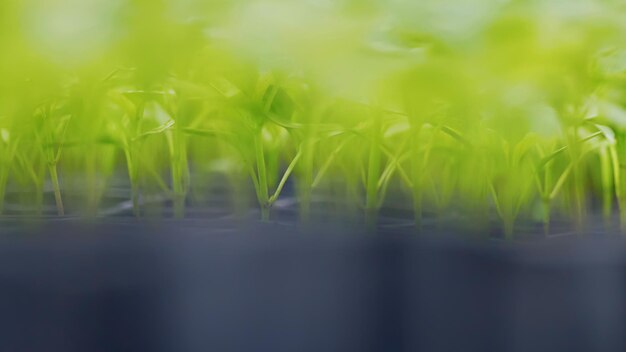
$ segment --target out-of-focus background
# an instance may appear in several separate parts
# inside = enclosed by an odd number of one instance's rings
[[[557,1],[471,0],[415,1],[296,1],[266,0],[212,1],[74,0],[24,1],[7,0],[2,3],[2,20],[3,82],[15,84],[26,77],[53,84],[65,73],[65,78],[109,72],[116,67],[136,68],[145,72],[142,78],[155,80],[172,71],[182,74],[197,69],[195,65],[222,68],[229,65],[229,60],[249,61],[265,70],[272,69],[303,74],[331,92],[361,99],[379,99],[379,84],[395,74],[427,62],[439,69],[468,76],[484,90],[506,82],[514,92],[500,92],[522,101],[540,93],[532,88],[549,88],[550,82],[536,82],[561,74],[585,74],[580,60],[614,50],[623,50],[624,6],[620,1],[603,0]],[[611,62],[605,69],[620,70],[619,62]],[[424,78],[422,84],[445,84]]]

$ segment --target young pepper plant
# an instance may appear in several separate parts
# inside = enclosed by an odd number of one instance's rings
[[[278,172],[278,162],[268,163],[268,148],[276,147],[277,140],[281,135],[281,126],[272,121],[271,114],[289,114],[293,112],[287,105],[288,97],[283,94],[273,74],[262,74],[258,78],[253,90],[247,94],[243,92],[237,97],[243,100],[243,104],[246,108],[240,112],[242,117],[248,122],[243,125],[248,127],[246,131],[238,135],[238,142],[250,155],[243,158],[244,163],[248,163],[248,169],[254,185],[261,212],[261,220],[269,221],[271,208],[280,195],[287,181],[303,153],[300,149],[291,159],[283,175],[275,188],[274,192],[270,194],[270,188],[272,188],[273,178]],[[250,160],[254,160],[254,166],[250,165]],[[248,139],[247,143],[243,138]]]
[[[42,104],[35,112],[39,124],[35,131],[36,138],[40,149],[40,153],[44,156],[52,185],[58,215],[62,216],[65,215],[58,172],[58,165],[61,155],[68,125],[70,121],[71,117],[65,106],[54,101]]]
[[[453,128],[445,124],[444,115],[440,109],[435,109],[427,116],[422,116],[425,112],[410,111],[406,114],[401,112],[391,111],[386,111],[403,119],[390,126],[385,135],[388,137],[394,134],[403,135],[401,142],[395,149],[395,153],[391,153],[387,149],[383,149],[389,161],[382,178],[384,187],[383,198],[391,175],[397,171],[402,181],[411,191],[413,206],[415,228],[418,233],[422,232],[423,212],[423,204],[424,192],[432,151],[444,136],[452,140],[457,148],[469,147],[472,145],[461,134]],[[444,198],[451,196],[452,189],[449,184],[441,188],[445,190],[440,203],[444,202]],[[409,164],[408,171],[402,166],[407,160]],[[433,184],[431,189],[435,195],[437,186]]]
[[[121,119],[112,125],[111,135],[122,150],[124,154],[131,187],[131,197],[134,216],[140,216],[139,167],[144,164],[141,160],[145,159],[141,154],[141,144],[147,137],[168,131],[174,124],[173,120],[166,116],[159,120],[158,112],[152,111],[150,115],[146,116],[146,107],[153,104],[169,92],[134,90],[119,92],[113,90],[109,92],[109,96],[116,104],[122,108]],[[153,169],[146,168],[164,191],[168,191],[167,187]]]
[[[14,158],[13,170],[17,176],[14,178],[17,184],[22,186],[27,189],[34,191],[27,194],[34,196],[34,206],[35,214],[41,215],[43,210],[44,196],[44,185],[47,168],[45,158],[42,154],[38,143],[22,143],[16,151]],[[28,199],[28,202],[32,202],[32,199]]]
[[[542,202],[543,212],[542,220],[544,225],[544,234],[547,236],[550,230],[552,203],[568,180],[574,168],[573,160],[570,159],[565,165],[558,169],[555,166],[557,158],[565,153],[569,148],[569,144],[558,148],[551,147],[551,152],[547,153],[544,146],[537,142],[535,146],[540,159],[535,168],[535,182]],[[596,131],[578,139],[576,143],[579,147],[580,153],[578,157],[580,161],[586,154],[594,149],[597,149],[601,159],[601,175],[603,190],[603,212],[605,217],[608,216],[607,211],[610,212],[612,196],[605,191],[612,189],[611,185],[612,181],[611,177],[610,150],[613,149],[614,141],[614,136],[611,130],[603,126],[597,125],[591,125]]]
[[[75,167],[83,169],[84,173],[78,175],[78,182],[85,185],[86,215],[95,216],[98,212],[100,203],[105,195],[107,181],[115,170],[117,158],[117,149],[111,138],[103,133],[109,120],[109,112],[106,108],[106,91],[115,85],[115,79],[118,75],[119,70],[115,70],[103,79],[98,75],[89,79],[82,79],[71,87],[67,102],[72,112],[72,123],[66,132],[68,137],[65,143],[64,159],[72,163]]]
[[[505,140],[500,140],[500,148],[495,147],[491,150],[496,153],[495,157],[493,178],[490,185],[490,189],[497,213],[503,223],[505,238],[509,240],[513,238],[515,222],[523,205],[527,203],[531,194],[533,180],[532,175],[531,161],[529,159],[531,149],[535,142],[535,135],[528,135],[520,141],[512,145],[511,143]]]
[[[3,213],[6,190],[9,174],[11,170],[19,144],[18,138],[13,137],[9,129],[2,127],[0,130],[0,202],[0,215]]]
[[[342,136],[343,139],[331,153],[326,162],[321,168],[314,181],[314,186],[318,183],[321,176],[325,173],[331,162],[335,160],[337,154],[344,150],[348,142],[352,144],[357,143],[358,149],[364,144],[368,147],[363,149],[361,178],[365,192],[365,201],[364,205],[366,227],[370,230],[374,230],[378,221],[378,213],[385,199],[388,188],[394,174],[398,173],[404,182],[411,188],[411,181],[402,163],[409,157],[406,149],[409,138],[403,135],[398,143],[396,135],[401,135],[406,124],[405,117],[387,112],[380,108],[368,107],[367,112],[369,118],[355,126],[342,130],[338,129],[330,134],[334,136]],[[347,149],[352,153],[349,157],[353,159],[359,159],[354,149]]]
[[[555,159],[559,149],[554,152],[554,147],[547,147],[537,144],[536,149],[540,161],[536,163],[534,177],[541,202],[542,210],[542,218],[544,233],[546,237],[550,232],[550,226],[552,215],[553,202],[563,187],[572,170],[572,166],[568,163],[563,167],[557,168]],[[553,151],[546,153],[546,148]]]
[[[362,161],[360,166],[353,168],[352,172],[361,172],[361,179],[365,193],[365,202],[360,206],[364,207],[366,227],[373,231],[377,225],[378,212],[384,199],[382,196],[391,177],[393,169],[400,164],[394,159],[392,163],[386,164],[384,160],[394,158],[393,153],[385,145],[384,134],[389,125],[387,117],[381,109],[370,107],[360,111],[368,116],[364,121],[352,127],[338,128],[337,131],[331,132],[331,136],[341,136],[344,140],[338,144],[335,150],[333,150],[313,181],[313,187],[317,186],[321,178],[336,159],[339,153],[346,154],[346,149],[349,154],[349,159]],[[357,148],[346,148],[348,140]],[[359,156],[359,152],[364,154]],[[365,144],[366,148],[362,148]]]
[[[185,126],[191,124],[194,117],[199,116],[197,113],[193,99],[188,100],[179,92],[172,90],[170,94],[163,94],[161,104],[170,117],[165,123],[149,133],[151,134],[164,133],[167,141],[170,164],[170,168],[174,208],[174,217],[183,219],[185,211],[185,204],[190,182],[190,175],[188,159],[188,149],[187,136],[184,132]]]
[[[619,210],[619,219],[621,232],[626,234],[626,122],[625,124],[626,110],[622,106],[606,101],[599,101],[598,115],[588,121],[592,124],[594,124],[607,142],[604,149],[600,150],[601,166],[603,174],[603,194],[608,192],[611,188],[606,184],[608,177],[607,172],[612,169],[612,187],[615,193]],[[604,198],[609,197],[606,193]]]
[[[199,128],[187,127],[182,130],[187,134],[206,137],[217,138],[232,146],[239,156],[243,166],[247,171],[252,181],[261,213],[261,219],[267,222],[270,218],[270,209],[279,197],[286,183],[302,155],[302,151],[299,147],[289,163],[282,176],[273,187],[274,177],[278,172],[278,162],[268,162],[267,155],[272,152],[276,153],[278,140],[285,137],[280,130],[284,128],[275,119],[269,116],[284,113],[290,113],[288,108],[283,107],[287,103],[278,99],[288,99],[280,93],[280,88],[274,80],[273,74],[266,74],[258,77],[251,92],[237,88],[235,94],[228,94],[224,96],[228,118],[211,127]],[[275,190],[270,193],[271,187]]]

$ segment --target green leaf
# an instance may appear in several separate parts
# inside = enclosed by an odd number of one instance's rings
[[[160,134],[168,130],[173,126],[174,126],[175,122],[174,120],[169,120],[164,124],[158,127],[143,133],[142,133],[134,138],[133,137],[133,141],[136,141],[142,139],[151,135]]]

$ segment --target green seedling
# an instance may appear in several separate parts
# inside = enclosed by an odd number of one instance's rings
[[[238,104],[227,111],[235,116],[229,116],[232,120],[224,121],[211,129],[193,128],[184,128],[183,131],[188,134],[207,137],[215,137],[231,145],[237,152],[252,181],[261,212],[261,218],[264,222],[269,220],[271,207],[278,199],[288,179],[291,175],[302,155],[301,147],[292,157],[282,176],[277,179],[279,165],[276,151],[282,149],[286,130],[292,128],[289,124],[285,125],[281,120],[289,120],[280,114],[290,114],[289,108],[284,106],[285,102],[280,100],[276,97],[288,98],[279,95],[280,88],[273,83],[272,75],[260,76],[252,92],[245,92],[233,87],[229,88],[232,92],[219,91],[228,101],[224,105]],[[271,187],[275,190],[270,193]]]
[[[535,167],[535,180],[538,192],[541,199],[543,210],[544,235],[549,235],[549,230],[551,217],[552,203],[559,194],[570,176],[574,167],[571,160],[563,167],[557,169],[555,166],[556,160],[568,150],[568,146],[564,146],[556,149],[549,153],[546,153],[543,146],[536,142],[535,144],[539,157]],[[602,132],[595,132],[579,140],[580,145],[587,144],[601,137]],[[606,183],[606,173],[611,171],[606,169],[607,165],[605,165],[609,160],[603,160],[602,178],[604,183],[603,186],[612,189]],[[605,191],[603,194],[603,210],[606,217],[607,207],[610,209],[610,199],[607,199],[607,195]],[[601,154],[606,153],[606,147],[599,150]]]
[[[58,172],[58,166],[66,136],[67,127],[72,116],[66,110],[66,106],[54,102],[43,104],[35,113],[38,120],[38,128],[34,131],[40,148],[40,152],[44,157],[52,184],[57,211],[58,215],[63,216],[65,212],[61,193],[61,189]]]
[[[508,239],[512,239],[514,232],[514,226],[521,209],[528,201],[532,183],[531,165],[528,159],[528,155],[534,143],[532,134],[514,145],[509,144],[505,141],[501,141],[502,145],[502,154],[496,157],[501,158],[495,167],[494,177],[490,185],[490,189],[498,216],[501,218],[504,226],[504,236]]]
[[[13,164],[19,143],[16,137],[12,137],[10,131],[5,128],[0,128],[0,167],[1,165],[0,174],[0,215],[3,213],[5,196],[8,179],[9,174]]]
[[[123,151],[131,186],[131,197],[135,216],[140,216],[140,209],[139,198],[140,194],[139,185],[139,170],[141,166],[147,166],[149,172],[162,188],[167,189],[156,172],[150,169],[141,151],[142,144],[149,136],[159,135],[168,131],[176,122],[169,117],[160,115],[157,103],[171,92],[155,91],[132,90],[121,93],[113,91],[108,92],[111,99],[122,108],[123,116],[112,132],[114,138]],[[180,147],[169,137],[169,149],[171,156],[175,153],[182,153]],[[176,154],[176,158],[171,157],[172,162],[181,164],[184,158],[180,159],[180,154]],[[178,204],[177,215],[181,215],[180,198]],[[146,107],[151,108],[150,115],[146,116]],[[181,167],[177,167],[176,172],[180,173]],[[179,181],[176,187],[181,186]]]

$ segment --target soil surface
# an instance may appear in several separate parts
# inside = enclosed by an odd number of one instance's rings
[[[0,227],[0,351],[386,351],[490,351],[577,352],[626,350],[626,243],[612,225],[590,215],[583,234],[575,232],[568,221],[556,217],[547,236],[541,223],[521,220],[517,225],[515,241],[504,241],[498,219],[488,219],[487,230],[481,229],[459,212],[451,211],[444,217],[426,211],[421,233],[416,234],[412,209],[389,200],[379,212],[377,229],[365,229],[362,211],[341,200],[324,197],[313,198],[310,223],[303,225],[298,219],[298,205],[289,188],[272,209],[271,222],[261,222],[253,204],[238,212],[229,191],[213,189],[211,199],[188,207],[185,220],[173,220],[171,203],[164,195],[141,196],[142,218],[134,218],[127,187],[121,185],[106,194],[95,214],[81,207],[81,190],[65,191],[68,216],[57,218],[49,189],[42,210],[20,206],[23,195],[9,192]]]
[[[383,216],[376,235],[350,223],[320,222],[306,228],[282,220],[279,211],[271,224],[219,215],[207,220],[195,215],[185,220],[134,218],[122,216],[84,220],[73,218],[32,220],[15,217],[1,220],[0,236],[0,351],[551,351],[625,351],[626,320],[626,243],[618,236],[561,236],[548,240],[513,242],[429,233],[417,236],[397,220],[395,225]]]

